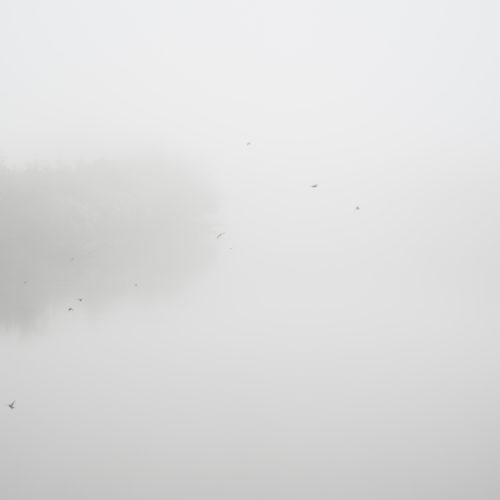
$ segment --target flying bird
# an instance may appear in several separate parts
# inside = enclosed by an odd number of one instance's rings
[[[12,403],[8,404],[9,408],[13,410],[14,408],[15,410],[15,401],[12,401]]]
[[[311,188],[317,188],[318,186],[318,184],[315,184],[311,185]]]
[[[70,311],[73,311],[73,309],[74,308],[70,307],[69,306],[68,311],[72,312]]]
[[[83,301],[83,298],[78,298],[78,301],[81,302]]]
[[[226,233],[224,232],[222,232],[220,233],[215,237],[218,239]]]

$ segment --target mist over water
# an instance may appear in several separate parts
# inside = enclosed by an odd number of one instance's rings
[[[34,167],[10,169],[4,166],[0,170],[0,232],[2,239],[0,250],[0,322],[1,328],[20,327],[26,330],[49,312],[67,313],[82,308],[102,308],[132,294],[138,299],[147,295],[170,294],[206,268],[214,258],[213,232],[211,222],[215,207],[215,198],[208,188],[191,177],[187,171],[157,158],[137,156],[97,162],[77,167]]]
[[[85,0],[1,0],[0,5],[0,251],[0,330],[30,334],[0,334],[0,500],[498,500],[500,496],[500,285],[499,29],[500,3],[492,1],[433,1],[217,0]]]

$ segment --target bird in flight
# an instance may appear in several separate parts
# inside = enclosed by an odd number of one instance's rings
[[[74,308],[70,307],[68,309],[69,312],[73,311],[73,309]]]
[[[315,184],[311,185],[311,188],[317,188],[318,186],[318,184]]]
[[[14,408],[15,410],[15,401],[12,401],[12,403],[8,404],[9,408],[13,410]]]
[[[215,237],[218,239],[226,233],[224,232],[222,232],[220,233]]]
[[[81,302],[83,301],[83,298],[78,298],[78,301]]]

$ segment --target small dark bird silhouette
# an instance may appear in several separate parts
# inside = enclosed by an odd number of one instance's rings
[[[222,232],[220,233],[215,237],[218,239],[226,233],[224,232]]]
[[[83,301],[83,298],[78,298],[78,301],[81,302]]]
[[[73,311],[73,309],[74,308],[70,307],[68,309],[69,312]]]
[[[314,184],[310,186],[313,188],[317,188],[318,186],[318,184]]]
[[[13,410],[14,408],[15,410],[15,401],[12,401],[12,403],[8,404],[9,408]]]

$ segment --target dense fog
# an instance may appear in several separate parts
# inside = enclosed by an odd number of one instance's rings
[[[72,168],[51,168],[1,169],[0,174],[1,231],[3,242],[0,252],[0,320],[5,326],[22,327],[25,332],[40,320],[48,310],[75,311],[84,307],[100,308],[124,295],[174,291],[188,279],[204,269],[214,257],[213,231],[210,219],[214,212],[214,199],[208,189],[197,185],[185,171],[155,159],[133,157]]]
[[[500,7],[492,1],[357,2],[291,1],[122,1],[4,0],[0,6],[0,471],[2,500],[261,500],[459,500],[500,498],[499,466],[499,231],[500,199],[498,131],[500,72],[498,61]]]

